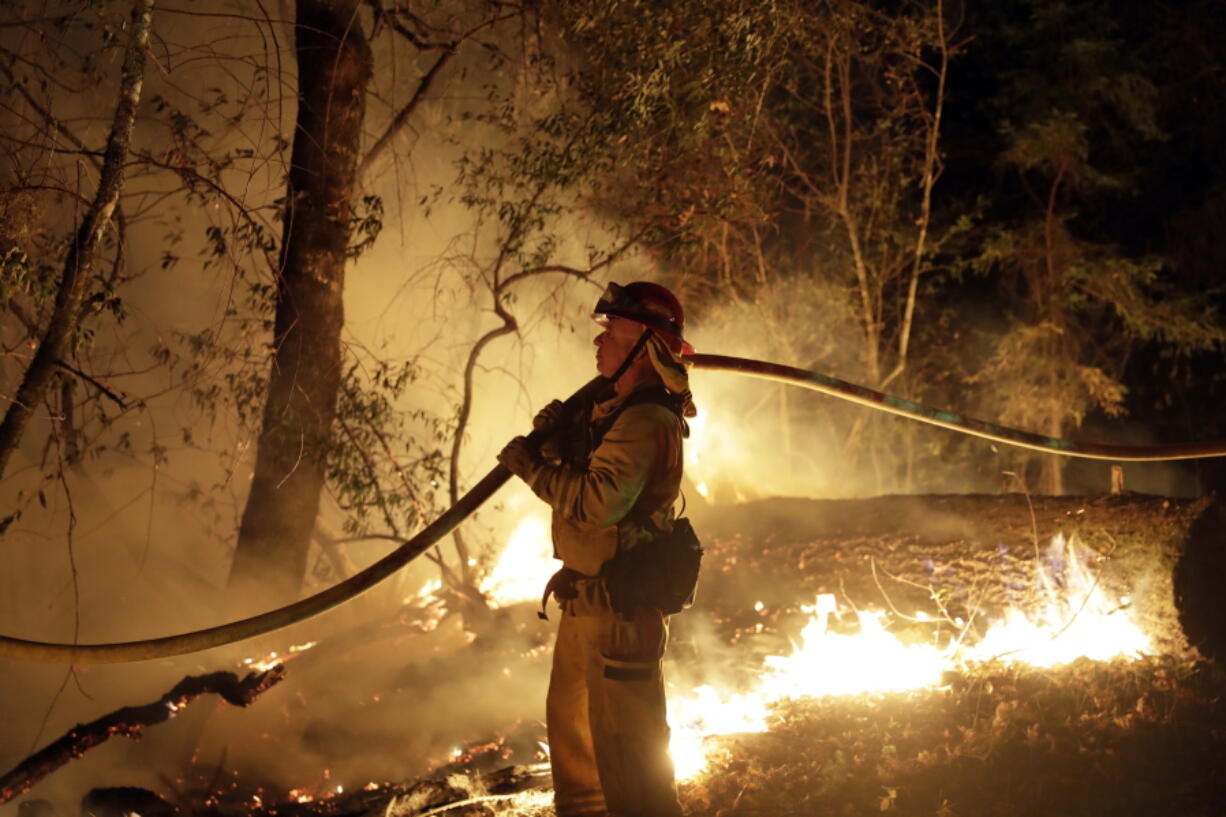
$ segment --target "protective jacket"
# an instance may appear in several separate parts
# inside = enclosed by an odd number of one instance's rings
[[[531,489],[553,509],[552,532],[555,554],[565,567],[594,578],[603,564],[621,548],[628,549],[650,542],[654,530],[669,531],[674,514],[673,505],[679,493],[683,467],[681,420],[672,409],[657,402],[633,400],[639,390],[595,403],[588,418],[579,418],[580,433],[586,427],[604,431],[586,463],[583,457],[566,458],[557,439],[542,448],[543,457],[523,476]],[[605,419],[614,418],[607,430],[601,428]],[[573,439],[576,429],[565,432]]]

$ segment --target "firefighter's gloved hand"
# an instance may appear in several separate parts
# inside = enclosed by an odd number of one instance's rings
[[[563,418],[564,410],[564,404],[558,400],[553,400],[542,409],[534,418],[532,422],[534,429],[538,429],[558,426]]]
[[[535,471],[540,462],[540,455],[524,436],[518,436],[509,441],[497,457],[499,463],[506,467],[511,473],[524,479],[528,479]]]

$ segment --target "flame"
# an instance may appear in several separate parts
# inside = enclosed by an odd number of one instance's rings
[[[767,657],[756,688],[748,693],[732,693],[705,686],[669,697],[670,721],[677,721],[670,748],[679,780],[700,773],[706,766],[705,738],[709,735],[764,731],[771,703],[780,699],[805,696],[844,695],[867,692],[901,690],[939,684],[949,661],[949,650],[927,645],[904,645],[885,629],[883,612],[866,611],[858,614],[861,632],[850,636],[829,631],[828,621],[836,606],[833,594],[819,595],[810,620],[801,633],[796,649],[791,655]]]
[[[761,451],[755,449],[753,442],[747,442],[743,434],[724,432],[727,428],[741,429],[743,418],[714,415],[703,405],[698,407],[696,416],[686,419],[690,432],[684,448],[685,474],[693,484],[695,491],[705,499],[717,501],[716,494],[730,501],[742,502],[760,494],[763,475],[752,470],[752,464],[761,462]],[[773,488],[774,493],[789,493],[786,487],[778,485]]]
[[[1130,604],[1128,599],[1110,599],[1083,558],[1076,539],[1056,535],[1039,563],[1038,578],[1046,603],[1038,615],[1028,618],[1016,609],[1007,611],[1004,621],[994,625],[981,641],[967,651],[967,660],[1017,659],[1035,666],[1048,667],[1086,657],[1096,660],[1109,660],[1117,657],[1138,658],[1150,652],[1153,644],[1127,614]]]
[[[291,659],[297,655],[314,647],[320,642],[312,641],[297,645],[291,645],[283,655],[274,650],[261,659],[247,658],[241,662],[244,666],[258,672],[264,672]]]
[[[512,533],[494,569],[481,585],[480,590],[493,600],[496,606],[505,606],[519,602],[539,599],[547,577],[546,567],[553,556],[547,511],[534,511],[523,516]]]
[[[888,631],[889,613],[877,610],[848,611],[840,620],[853,616],[860,626],[856,634],[833,631],[829,622],[840,611],[834,594],[821,594],[812,608],[802,608],[811,616],[789,655],[767,657],[752,689],[729,689],[707,684],[681,690],[670,684],[669,721],[672,728],[671,752],[678,780],[695,776],[707,766],[705,739],[714,735],[765,731],[772,704],[786,698],[897,691],[942,685],[946,673],[987,661],[1021,662],[1045,668],[1082,657],[1101,660],[1138,658],[1152,650],[1150,640],[1133,621],[1127,599],[1112,599],[1100,586],[1075,540],[1056,536],[1037,562],[1034,588],[1041,603],[1029,614],[1017,608],[1008,610],[977,641],[961,619],[935,632],[962,633],[941,642],[905,644]],[[552,555],[547,514],[543,509],[529,511],[519,519],[496,566],[480,588],[498,607],[538,598],[543,588],[545,567]],[[690,420],[691,442],[685,447],[686,470],[699,494],[708,498],[713,491],[739,493],[736,486],[719,481],[729,462],[737,460],[735,435],[721,434],[710,414],[702,410]],[[927,612],[915,611],[912,617],[920,622],[934,619]]]
[[[426,602],[432,598],[443,586],[441,578],[437,578],[428,579],[414,595],[406,596],[403,600],[403,604],[410,606],[416,606]]]
[[[941,685],[945,672],[988,660],[1019,661],[1044,668],[1084,657],[1100,660],[1139,658],[1151,649],[1150,641],[1130,617],[1127,600],[1114,600],[1103,590],[1080,554],[1076,540],[1056,536],[1037,566],[1036,584],[1044,602],[1039,612],[1028,617],[1019,609],[1010,609],[976,644],[966,645],[955,639],[943,644],[903,644],[885,629],[886,613],[879,611],[858,611],[859,633],[851,636],[830,631],[829,620],[838,608],[833,594],[820,594],[792,655],[767,657],[755,689],[743,692],[720,690],[706,684],[686,691],[671,690],[669,705],[673,735],[670,748],[678,780],[694,776],[706,767],[705,737],[712,735],[764,731],[771,703],[786,698],[902,690]]]
[[[722,457],[729,457],[734,454],[728,450],[732,444],[730,436],[716,433],[705,433],[710,425],[710,413],[702,408],[698,408],[696,415],[687,420],[690,430],[690,439],[685,448],[685,465],[686,473],[694,483],[696,491],[705,499],[710,499],[711,495],[709,476],[717,470],[716,463]]]

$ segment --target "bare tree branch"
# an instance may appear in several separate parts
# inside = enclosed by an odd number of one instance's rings
[[[405,126],[441,71],[452,58],[456,56],[464,43],[481,31],[501,21],[508,19],[516,15],[504,15],[487,20],[469,30],[453,41],[438,43],[426,43],[421,41],[393,19],[378,0],[368,0],[375,10],[377,18],[387,19],[392,28],[407,38],[421,51],[438,50],[442,52],[433,64],[422,77],[412,97],[399,111],[362,160],[358,172],[359,179],[363,179],[374,163],[388,148],[395,137]]]
[[[396,115],[383,133],[363,158],[358,170],[358,177],[363,180],[373,164],[387,149],[396,135],[402,130],[413,113],[430,88],[440,71],[458,52],[458,44],[453,44],[451,48],[442,52],[420,81],[411,99]]]
[[[27,103],[43,120],[45,124],[51,126],[69,142],[76,147],[77,151],[69,151],[53,146],[52,151],[65,153],[74,152],[87,157],[101,175],[105,167],[106,151],[93,151],[56,117],[50,109],[42,105],[15,76],[7,67],[0,63],[0,71],[17,90]],[[115,201],[113,216],[118,236],[110,280],[112,286],[118,281],[125,259],[127,224],[122,203]]]
[[[122,409],[128,409],[129,405],[124,399],[95,378],[66,362],[62,360],[57,359],[54,364],[65,371],[74,375],[87,382],[115,403]]]
[[[519,236],[515,231],[505,240],[494,268],[492,293],[494,313],[503,321],[502,325],[490,330],[480,337],[470,350],[465,365],[463,377],[463,394],[452,444],[449,489],[451,499],[454,503],[459,495],[459,462],[464,436],[471,413],[473,398],[473,377],[479,358],[485,347],[498,338],[516,332],[518,327],[515,317],[505,309],[503,299],[510,287],[528,278],[551,273],[569,275],[583,279],[610,265],[640,240],[647,231],[646,227],[632,236],[602,260],[585,269],[556,264],[539,266],[519,271],[499,281],[500,270],[505,260],[508,248]],[[457,530],[453,534],[465,583],[471,583],[468,552],[463,539]],[[544,189],[542,185],[530,201],[529,208],[534,207]]]
[[[452,50],[458,42],[452,41],[429,42],[425,33],[429,27],[407,9],[398,9],[391,11],[385,8],[381,0],[367,0],[367,4],[371,7],[377,25],[383,22],[407,40],[420,51],[445,50]],[[405,18],[415,25],[421,33],[415,32],[401,22],[401,18]]]

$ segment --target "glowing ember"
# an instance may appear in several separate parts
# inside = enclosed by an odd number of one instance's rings
[[[1049,666],[1085,657],[1101,660],[1139,657],[1150,649],[1149,641],[1127,614],[1127,604],[1108,598],[1082,559],[1076,542],[1055,538],[1040,563],[1035,581],[1044,603],[1041,614],[1029,618],[1019,610],[1011,610],[976,643],[968,645],[956,640],[941,644],[904,645],[884,628],[885,612],[858,611],[860,633],[851,636],[829,630],[829,617],[837,611],[834,595],[820,595],[793,654],[767,658],[756,688],[740,694],[705,686],[670,694],[671,751],[679,780],[692,776],[706,768],[704,738],[709,735],[764,731],[770,703],[788,697],[858,694],[864,692],[911,689],[939,685],[945,671],[988,660],[1019,661],[1038,666]]]

